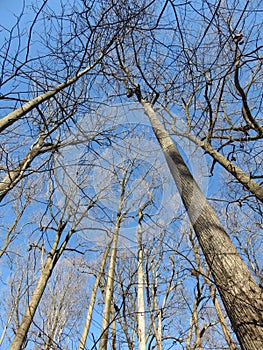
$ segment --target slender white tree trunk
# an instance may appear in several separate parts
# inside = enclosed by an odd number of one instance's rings
[[[102,275],[104,271],[105,266],[110,249],[110,244],[109,244],[104,252],[99,272],[96,277],[96,279],[92,292],[88,308],[85,324],[81,337],[79,345],[78,350],[83,350],[85,349],[85,345],[89,330],[92,318],[92,315],[96,299],[96,296],[100,281]]]
[[[112,243],[112,247],[109,267],[106,285],[105,298],[105,302],[103,314],[101,332],[100,345],[99,350],[107,350],[108,337],[109,331],[110,320],[113,295],[114,284],[115,272],[115,267],[117,255],[118,241],[120,226],[122,221],[125,214],[122,214],[122,210],[125,194],[125,190],[127,178],[126,178],[128,171],[129,166],[127,166],[123,174],[121,182],[121,192],[118,207],[115,226],[113,234]]]
[[[157,326],[155,322],[153,322],[153,328],[156,340],[158,350],[162,350],[162,310],[159,309],[159,307],[156,292],[157,294],[158,280],[153,264],[151,264],[152,280],[153,281],[152,286],[152,296],[153,310],[156,315],[157,319]]]

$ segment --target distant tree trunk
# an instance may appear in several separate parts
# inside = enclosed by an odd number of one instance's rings
[[[35,290],[31,298],[27,307],[21,323],[18,328],[14,339],[11,345],[10,350],[20,350],[26,338],[29,329],[31,325],[36,311],[46,287],[48,281],[53,271],[55,266],[59,259],[61,255],[65,249],[70,238],[74,232],[74,230],[70,230],[66,237],[60,246],[58,250],[57,250],[61,235],[62,235],[65,225],[63,224],[59,228],[52,249],[49,253],[45,263],[42,269],[42,272],[38,282]]]
[[[113,295],[114,282],[115,274],[115,267],[117,255],[118,241],[120,226],[125,214],[122,213],[122,209],[125,196],[126,181],[129,176],[128,172],[129,166],[127,166],[124,171],[121,182],[121,191],[118,206],[115,225],[113,235],[112,242],[112,246],[106,286],[104,311],[103,311],[101,331],[100,345],[99,350],[107,350],[108,337],[109,331],[110,320]]]
[[[92,318],[93,309],[95,304],[97,291],[98,289],[101,277],[104,271],[105,266],[110,249],[110,244],[109,244],[106,249],[103,255],[101,264],[99,272],[96,277],[96,280],[92,291],[90,300],[87,313],[85,324],[81,337],[79,345],[78,350],[83,350],[85,349],[85,345],[89,330]]]
[[[143,99],[138,93],[138,98],[144,109],[151,123],[154,132],[165,156],[166,160],[192,224],[201,247],[218,289],[233,328],[243,350],[257,350],[263,348],[263,307],[262,292],[235,248],[226,232],[220,223],[194,179],[174,143],[158,118],[151,104]]]
[[[157,319],[157,323],[153,322],[153,328],[155,336],[157,348],[157,350],[162,350],[162,310],[159,309],[156,292],[157,293],[158,282],[155,270],[153,265],[151,262],[151,270],[153,282],[151,287],[152,291],[152,298],[153,310],[155,310],[156,317]]]
[[[229,350],[237,350],[237,349],[232,338],[230,333],[226,322],[222,311],[218,300],[216,296],[216,291],[212,284],[211,280],[209,278],[205,277],[206,283],[208,284],[212,301],[213,301],[216,311],[222,330],[226,341],[229,347]]]
[[[145,311],[144,288],[144,278],[143,261],[143,257],[142,234],[142,223],[141,223],[143,216],[142,211],[139,211],[139,219],[137,236],[138,246],[138,277],[137,298],[138,312],[137,316],[138,326],[138,350],[146,350],[146,336],[145,315]]]
[[[113,244],[111,253],[107,279],[105,295],[105,302],[102,321],[101,334],[100,345],[99,350],[107,350],[108,337],[111,312],[111,308],[113,295],[115,268],[117,253],[118,238],[120,225],[120,217],[118,217],[116,223],[114,231]]]
[[[155,339],[156,343],[153,347],[159,350],[162,350],[162,308],[159,307],[157,299],[157,295],[156,295],[158,287],[158,280],[156,274],[154,263],[154,259],[151,258],[150,261],[147,261],[146,274],[146,293],[147,301],[149,312],[150,323],[148,329],[153,331],[152,338],[151,342]]]
[[[112,345],[111,350],[117,350],[117,326],[116,324],[115,311],[113,303],[111,307],[112,321]]]
[[[204,287],[204,285],[201,285],[200,286],[198,272],[195,277],[196,279],[196,288],[195,297],[192,309],[192,314],[190,319],[190,323],[187,342],[186,346],[186,350],[196,349],[198,350],[202,350],[202,344],[199,326],[198,313],[198,309],[202,295]],[[194,329],[195,337],[195,341],[193,347],[191,344],[193,337],[193,331]]]

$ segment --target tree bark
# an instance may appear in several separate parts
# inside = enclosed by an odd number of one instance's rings
[[[190,235],[190,240],[192,244],[194,253],[196,259],[198,271],[196,271],[198,275],[201,274],[201,275],[204,279],[205,283],[208,285],[210,293],[211,298],[215,308],[220,325],[226,341],[229,347],[229,350],[237,350],[237,349],[229,331],[224,315],[216,295],[216,289],[215,289],[211,280],[208,273],[205,272],[202,266],[199,251],[199,249],[192,236],[192,231]]]
[[[240,184],[241,184],[249,191],[258,199],[263,203],[263,188],[256,182],[252,179],[240,168],[235,164],[229,160],[220,153],[213,148],[210,143],[202,141],[191,135],[187,135],[178,133],[174,130],[176,134],[182,135],[182,136],[186,137],[197,145],[203,148],[203,150],[209,154],[209,155],[229,172],[233,176],[237,179]]]
[[[139,101],[143,105],[145,112],[149,118],[154,132],[165,156],[169,168],[179,192],[209,267],[211,271],[231,323],[243,350],[257,350],[263,347],[263,304],[261,288],[257,284],[232,243],[228,235],[220,223],[197,184],[171,138],[159,120],[153,108],[150,103],[140,98]]]

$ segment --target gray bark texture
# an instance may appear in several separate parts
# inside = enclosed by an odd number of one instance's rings
[[[215,213],[208,203],[185,163],[173,141],[159,120],[151,104],[142,99],[140,101],[151,123],[154,132],[163,151],[169,168],[179,192],[183,203],[186,209],[192,225],[207,262],[212,273],[216,286],[219,292],[234,331],[243,350],[254,350],[263,349],[263,308],[262,291],[254,279],[232,243],[228,235],[217,218]]]

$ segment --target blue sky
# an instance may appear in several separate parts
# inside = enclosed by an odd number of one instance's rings
[[[23,0],[0,0],[0,21],[1,25],[5,26],[6,25],[10,25],[13,21],[14,23],[15,19],[13,15],[14,14],[18,15],[21,9],[23,4]]]
[[[178,140],[174,138],[181,150],[190,168],[193,170],[196,177],[200,176],[201,183],[204,187],[201,186],[205,194],[212,192],[219,192],[219,180],[220,175],[224,176],[225,173],[220,166],[216,166],[215,176],[211,178],[208,177],[206,160],[203,156],[203,151],[198,149],[199,155],[194,154],[193,156],[191,152],[192,148],[190,148],[191,144],[183,139],[182,140]],[[32,0],[0,0],[0,25],[7,28],[11,28],[14,24],[16,20],[15,16],[19,16],[24,2],[28,5]],[[167,171],[167,183],[163,181],[167,189],[164,194],[160,193],[164,196],[163,202],[166,203],[166,210],[168,210],[170,215],[174,215],[170,208],[174,208],[172,206],[174,202],[177,205],[176,199],[178,198],[174,196],[177,192],[171,177]],[[90,334],[94,333],[97,337],[100,329],[100,324],[98,327],[97,322],[100,322],[100,313],[96,314],[95,312],[94,320]],[[96,188],[96,184],[99,184],[100,182],[95,183],[97,179],[102,180],[99,178],[100,172],[96,173],[94,169],[92,176],[91,182]],[[166,179],[166,168],[160,164],[160,177],[162,174],[165,181]],[[146,145],[151,145],[152,141],[146,132],[145,133],[146,135],[144,140]],[[122,129],[126,125],[124,120],[118,120],[119,129]],[[114,191],[110,191],[111,187],[109,191],[109,196],[111,200],[115,195]],[[104,152],[104,149],[100,148],[103,151],[102,154],[108,161],[108,153]],[[135,132],[135,135],[130,135],[130,137],[135,143],[137,136]],[[30,12],[29,8],[25,8],[26,16],[30,16]],[[154,138],[154,142],[156,142],[157,149],[156,153],[161,152],[157,143]],[[137,113],[140,117],[139,120],[143,129],[141,114]],[[137,121],[133,118],[126,118],[130,121],[131,119],[133,124]],[[193,282],[191,278],[188,288],[190,289]],[[23,236],[23,240],[25,237],[29,240],[32,237],[27,238],[27,233],[25,230],[25,236]],[[28,242],[25,239],[25,251],[26,251]],[[130,227],[126,227],[125,235],[127,231],[131,235],[129,231]],[[163,215],[161,218],[162,220],[167,219],[167,216]],[[63,158],[66,159],[66,154],[64,149],[63,154]],[[145,128],[148,127],[149,122],[145,121],[146,125]],[[0,34],[0,43],[3,39],[1,37],[1,31]],[[109,203],[108,209],[108,213],[111,208]],[[143,154],[145,154],[145,147],[143,147]],[[165,171],[165,174],[161,173],[161,169]],[[105,194],[105,202],[108,200]],[[38,209],[34,204],[34,210]],[[161,162],[164,160],[160,155]],[[206,187],[207,183],[209,183],[208,189]],[[73,161],[73,165],[75,162],[75,156]],[[43,0],[38,2],[41,4]],[[123,113],[127,117],[127,113]],[[206,170],[205,174],[202,170]],[[106,207],[108,203],[104,203]],[[136,229],[132,230],[136,233]],[[118,166],[118,162],[114,159],[117,164]],[[87,240],[86,233],[85,233],[85,237]],[[22,24],[25,23],[23,19]],[[86,114],[84,117],[86,121]],[[78,148],[75,150],[79,152]],[[72,152],[70,155],[72,159]],[[9,213],[9,220],[11,219]],[[129,107],[131,104],[129,101]],[[90,341],[92,344],[93,340]],[[19,87],[21,90],[21,85]],[[108,149],[110,147],[105,147]],[[99,175],[96,177],[97,173]],[[148,184],[146,182],[145,186]],[[98,308],[99,312],[101,310]],[[115,187],[112,188],[115,190]],[[177,209],[177,206],[174,207]],[[34,228],[31,230],[34,231]],[[52,4],[53,6],[54,0]],[[139,127],[139,131],[141,130]],[[152,147],[150,150],[152,151]],[[189,150],[189,154],[187,153]],[[123,237],[124,235],[122,231]],[[176,238],[176,232],[175,235]]]

